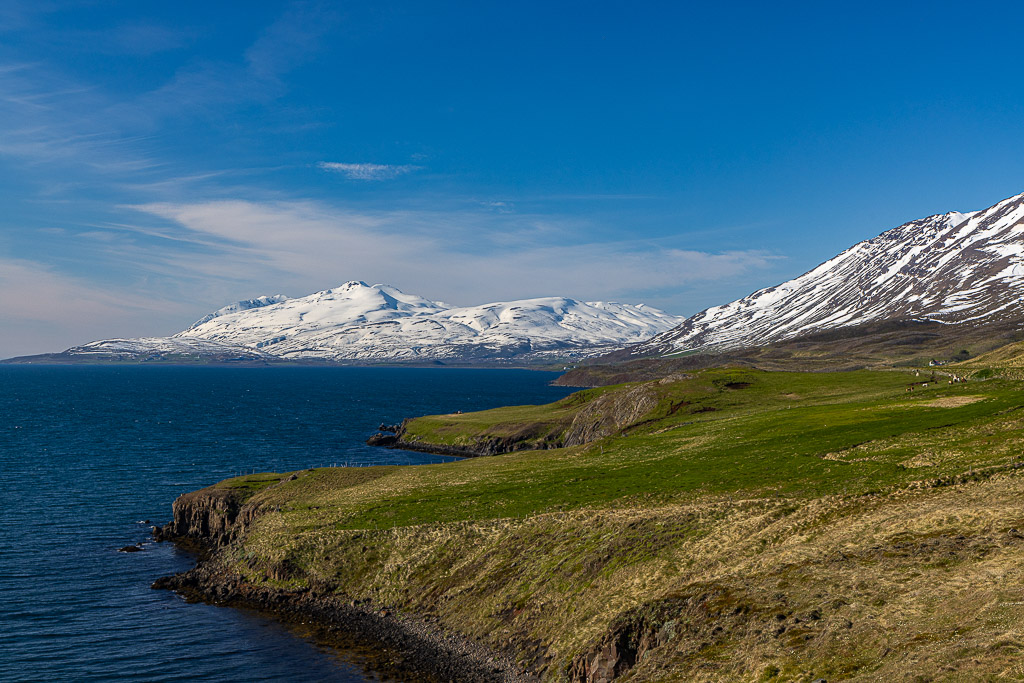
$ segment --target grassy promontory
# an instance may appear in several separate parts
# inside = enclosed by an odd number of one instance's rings
[[[404,437],[423,443],[474,445],[499,439],[511,453],[438,465],[414,467],[330,468],[235,478],[183,497],[175,505],[174,534],[211,538],[219,545],[211,561],[250,585],[306,596],[311,593],[418,615],[508,653],[545,680],[721,680],[1024,680],[1024,460],[1024,383],[991,370],[963,384],[921,371],[797,373],[721,368],[581,392],[555,404],[413,419],[404,425]]]

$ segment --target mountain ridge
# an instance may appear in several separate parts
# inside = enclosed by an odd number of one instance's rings
[[[441,360],[499,358],[580,353],[591,355],[598,349],[627,346],[673,326],[680,319],[648,306],[601,302],[582,302],[564,297],[545,297],[458,307],[409,294],[388,285],[351,281],[334,288],[256,308],[227,313],[202,322],[174,335],[175,339],[202,339],[263,350],[277,357],[293,359],[315,358],[344,361]]]
[[[979,320],[1001,321],[1024,318],[1024,192],[979,211],[937,214],[905,223],[855,245],[797,277],[726,304],[710,307],[688,318],[679,325],[627,350],[634,357],[759,346],[828,330],[888,320],[908,319],[954,324]]]
[[[287,296],[279,294],[270,296],[261,296],[251,299],[234,302],[204,316],[192,324],[186,329],[192,329],[201,325],[217,317],[241,311],[280,303],[289,299]]]
[[[386,363],[541,363],[592,357],[639,342],[678,323],[681,319],[648,306],[603,302],[583,302],[564,297],[545,297],[457,307],[404,292],[392,286],[355,280],[302,297],[262,296],[235,302],[204,316],[185,329],[169,337],[105,339],[74,347],[61,353],[9,360],[20,362],[191,362],[220,363],[334,362],[363,364]]]

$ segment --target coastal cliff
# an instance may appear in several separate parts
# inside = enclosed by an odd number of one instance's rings
[[[343,586],[311,576],[300,567],[283,561],[262,567],[263,581],[253,581],[251,575],[237,573],[229,558],[232,542],[242,538],[251,524],[262,515],[278,512],[275,508],[248,502],[256,491],[299,479],[299,473],[284,476],[259,479],[253,487],[231,487],[215,486],[181,495],[173,504],[173,521],[152,530],[155,540],[174,542],[199,553],[198,565],[187,572],[157,579],[152,588],[174,590],[190,600],[263,611],[287,623],[316,624],[313,635],[318,642],[343,649],[370,672],[407,681],[447,681],[525,683],[536,680],[507,655],[439,626],[434,619],[408,615],[372,599],[353,599],[345,596]]]
[[[658,408],[659,398],[656,384],[647,383],[622,388],[613,392],[594,391],[577,393],[550,406],[521,406],[511,415],[507,408],[468,414],[461,413],[408,419],[388,430],[394,433],[378,432],[367,440],[368,445],[468,458],[498,455],[520,451],[558,449],[584,445],[621,433]],[[671,383],[687,376],[677,376],[659,383]]]
[[[154,527],[153,534],[157,540],[174,540],[180,542],[190,542],[211,548],[216,548],[229,542],[234,537],[240,535],[259,512],[259,506],[245,506],[245,502],[251,494],[251,490],[232,488],[210,488],[184,494],[172,503],[172,520],[163,527]]]

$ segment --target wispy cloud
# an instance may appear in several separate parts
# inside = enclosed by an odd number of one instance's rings
[[[513,202],[503,201],[486,201],[481,203],[485,207],[490,210],[501,213],[512,213],[515,209]]]
[[[370,163],[346,163],[321,161],[317,165],[320,169],[330,172],[342,174],[348,179],[357,180],[367,180],[372,181],[393,179],[420,169],[421,167],[413,165],[389,165]]]
[[[296,2],[290,4],[283,14],[262,33],[246,51],[242,61],[198,61],[181,68],[166,84],[142,97],[137,104],[136,116],[175,117],[214,112],[223,113],[235,107],[251,103],[265,103],[281,97],[288,89],[284,76],[311,59],[319,50],[322,37],[338,23],[339,15],[321,3]]]
[[[306,62],[319,50],[322,38],[341,21],[338,13],[328,4],[317,2],[295,2],[290,4],[281,17],[267,28],[263,33],[247,50],[245,56],[249,72],[257,79],[276,79]]]
[[[59,351],[70,346],[101,338],[137,335],[142,327],[164,334],[174,332],[171,321],[176,315],[185,318],[191,314],[191,306],[186,302],[137,294],[128,289],[117,291],[100,285],[90,280],[62,273],[50,266],[30,260],[0,258],[0,290],[8,294],[0,298],[0,357]]]
[[[172,150],[159,151],[167,120],[230,113],[240,107],[271,102],[288,92],[287,74],[316,55],[321,38],[337,23],[337,14],[317,3],[295,2],[236,59],[192,59],[178,68],[166,81],[144,92],[120,93],[59,69],[48,62],[25,60],[0,64],[0,153],[33,164],[84,165],[109,177],[119,174],[131,174],[160,167],[175,156]],[[90,51],[142,55],[177,49],[194,40],[195,36],[187,30],[176,30],[153,23],[124,23],[99,33],[66,30],[51,40],[64,45],[89,45]],[[35,16],[27,3],[15,2],[6,14],[28,20]],[[6,12],[0,9],[0,32]]]
[[[41,16],[58,9],[59,5],[51,0],[4,0],[0,5],[0,33],[25,29],[35,23]]]
[[[679,292],[696,283],[750,276],[769,267],[779,257],[759,249],[708,252],[643,243],[596,243],[578,239],[579,227],[570,220],[565,226],[547,217],[543,228],[544,240],[537,239],[537,217],[487,212],[351,211],[312,202],[263,202],[233,201],[195,203],[164,203],[135,206],[138,211],[173,222],[203,248],[166,256],[178,272],[233,280],[257,288],[244,293],[251,296],[267,288],[306,293],[351,279],[385,282],[430,297],[466,305],[495,300],[555,295],[591,299],[638,300],[641,293],[655,290]]]
[[[55,164],[76,166],[105,174],[134,173],[159,166],[161,162],[147,152],[147,136],[128,133],[116,114],[112,99],[94,87],[65,77],[38,63],[0,64],[0,125],[5,133],[0,138],[0,156],[15,157],[23,164],[42,166]]]
[[[733,286],[759,287],[779,256],[759,250],[700,251],[647,242],[595,242],[586,240],[587,226],[576,219],[497,213],[485,209],[438,211],[354,210],[312,201],[265,202],[225,200],[201,202],[162,202],[134,206],[135,220],[97,222],[51,234],[46,227],[37,231],[39,238],[53,240],[102,271],[104,276],[77,274],[27,259],[0,258],[0,321],[0,357],[65,348],[97,338],[170,334],[203,314],[232,301],[270,292],[302,295],[354,279],[388,283],[413,293],[459,305],[561,294],[585,300],[644,301],[681,315],[722,301],[693,301],[689,293],[725,282]]]

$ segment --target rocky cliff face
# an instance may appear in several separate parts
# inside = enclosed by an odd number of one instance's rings
[[[210,487],[181,495],[172,505],[173,520],[162,527],[154,527],[154,537],[158,540],[183,540],[213,548],[224,546],[242,534],[263,510],[259,505],[246,505],[246,491],[239,489]]]
[[[345,598],[345,586],[309,574],[286,560],[260,567],[265,578],[275,582],[294,583],[296,588],[288,590],[253,581],[239,573],[225,558],[224,551],[237,546],[260,515],[275,509],[249,500],[250,492],[243,488],[211,487],[180,496],[173,504],[173,520],[163,527],[153,527],[156,540],[168,540],[203,550],[199,564],[187,572],[157,579],[151,587],[177,591],[188,599],[226,606],[253,609],[268,613],[285,622],[316,626],[316,642],[357,654],[357,661],[368,671],[387,680],[429,681],[441,680],[463,683],[536,683],[537,679],[506,653],[500,652],[439,626],[435,619],[429,620],[396,613],[392,607],[370,600]],[[280,481],[292,481],[299,477],[293,473]]]
[[[716,637],[727,629],[742,626],[749,618],[750,607],[739,603],[727,608],[722,608],[722,603],[731,603],[735,598],[718,586],[706,585],[691,593],[673,596],[651,602],[624,612],[611,625],[607,633],[588,650],[574,658],[567,673],[570,683],[611,683],[627,673],[660,648],[680,638],[695,643]]]
[[[583,445],[620,432],[625,428],[635,423],[657,406],[657,394],[650,385],[643,384],[627,392],[616,392],[602,396],[591,402],[576,415],[569,430],[565,434],[563,446]]]
[[[517,434],[505,436],[480,436],[475,438],[471,444],[454,444],[434,443],[414,438],[409,433],[405,421],[395,434],[376,433],[367,440],[367,445],[399,449],[464,458],[491,456],[525,450],[542,450],[552,448],[559,448],[567,445],[558,430],[539,425],[534,430],[528,427]]]
[[[600,396],[584,405],[569,421],[544,423],[529,423],[519,426],[514,433],[500,436],[483,434],[474,438],[472,443],[457,445],[431,442],[415,438],[410,431],[408,420],[394,430],[394,434],[380,432],[367,439],[367,445],[408,450],[460,457],[476,457],[496,455],[525,450],[543,450],[583,445],[614,435],[635,424],[658,406],[657,391],[648,383],[624,392],[616,392]]]

